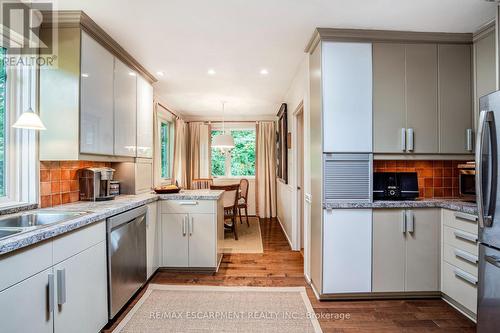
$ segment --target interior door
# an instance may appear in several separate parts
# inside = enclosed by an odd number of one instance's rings
[[[373,284],[373,292],[401,292],[405,290],[405,247],[406,239],[405,235],[406,229],[404,215],[406,210],[396,209],[376,209],[373,213]]]
[[[216,267],[216,241],[217,235],[215,215],[213,214],[189,214],[189,267]]]
[[[406,271],[405,278],[406,282],[405,291],[439,291],[440,261],[440,209],[416,209],[414,210],[407,210],[406,219]]]
[[[56,281],[56,290],[54,318],[54,332],[72,332],[76,333],[95,332],[99,332],[108,322],[107,274],[106,249],[106,242],[103,241],[76,255],[54,266],[54,273]]]
[[[189,267],[189,260],[188,221],[188,214],[162,214],[161,219],[161,228],[162,236],[161,240],[162,246],[162,258],[163,266],[168,267]]]
[[[0,331],[5,332],[26,332],[49,333],[53,333],[53,312],[49,310],[49,298],[53,296],[53,288],[49,288],[49,280],[53,280],[52,268],[49,268],[11,287],[0,292]]]

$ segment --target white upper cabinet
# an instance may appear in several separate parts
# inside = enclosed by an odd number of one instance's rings
[[[153,87],[143,78],[139,76],[137,79],[137,157],[148,158],[153,158]]]
[[[114,82],[114,108],[115,112],[114,119],[114,155],[119,156],[124,156],[135,157],[137,144],[136,139],[136,127],[137,121],[136,117],[137,95],[137,74],[122,62],[115,58],[115,66],[114,71],[115,75]]]
[[[363,152],[367,153],[372,152],[372,43],[365,43],[323,42],[322,47],[322,66],[323,124],[323,152]]]
[[[109,155],[113,155],[113,133],[112,129],[113,119],[113,63],[114,59],[113,55],[97,42],[82,31],[81,48],[81,92],[80,103],[81,107],[80,118],[80,152],[88,154]]]

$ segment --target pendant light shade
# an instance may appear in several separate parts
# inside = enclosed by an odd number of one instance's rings
[[[30,107],[27,111],[23,112],[19,118],[18,117],[17,121],[11,126],[15,128],[25,129],[42,130],[46,130],[46,128],[39,117]]]
[[[226,134],[225,129],[224,117],[225,115],[225,102],[222,102],[223,124],[222,134],[214,137],[212,144],[212,147],[221,149],[225,150],[226,149],[228,150],[234,148],[234,141],[233,137],[229,134]]]

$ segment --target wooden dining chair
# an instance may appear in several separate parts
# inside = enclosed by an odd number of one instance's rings
[[[193,179],[191,183],[191,189],[193,190],[206,189],[210,189],[210,187],[213,183],[213,179],[209,178],[199,178],[197,179]]]
[[[237,227],[237,216],[239,193],[240,184],[235,184],[233,185],[211,185],[210,188],[212,190],[221,190],[225,191],[223,195],[224,215],[224,228],[233,232],[235,240],[238,240],[236,225]],[[226,224],[225,220],[231,220],[231,224]]]
[[[249,181],[246,179],[241,179],[240,182],[240,188],[238,204],[238,211],[240,222],[242,225],[242,221],[241,210],[244,209],[246,220],[247,226],[250,227],[248,215],[248,195]]]

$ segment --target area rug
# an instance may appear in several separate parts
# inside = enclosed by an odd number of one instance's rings
[[[238,240],[234,240],[234,235],[230,232],[225,232],[225,238],[221,245],[223,253],[263,253],[263,249],[259,219],[256,217],[250,217],[249,219],[250,227],[246,224],[246,220],[243,216],[243,225],[238,220],[237,230]]]
[[[150,284],[142,297],[113,331],[114,333],[161,332],[301,332],[321,332],[320,326],[307,295],[304,287],[236,287],[202,286],[183,286]]]

